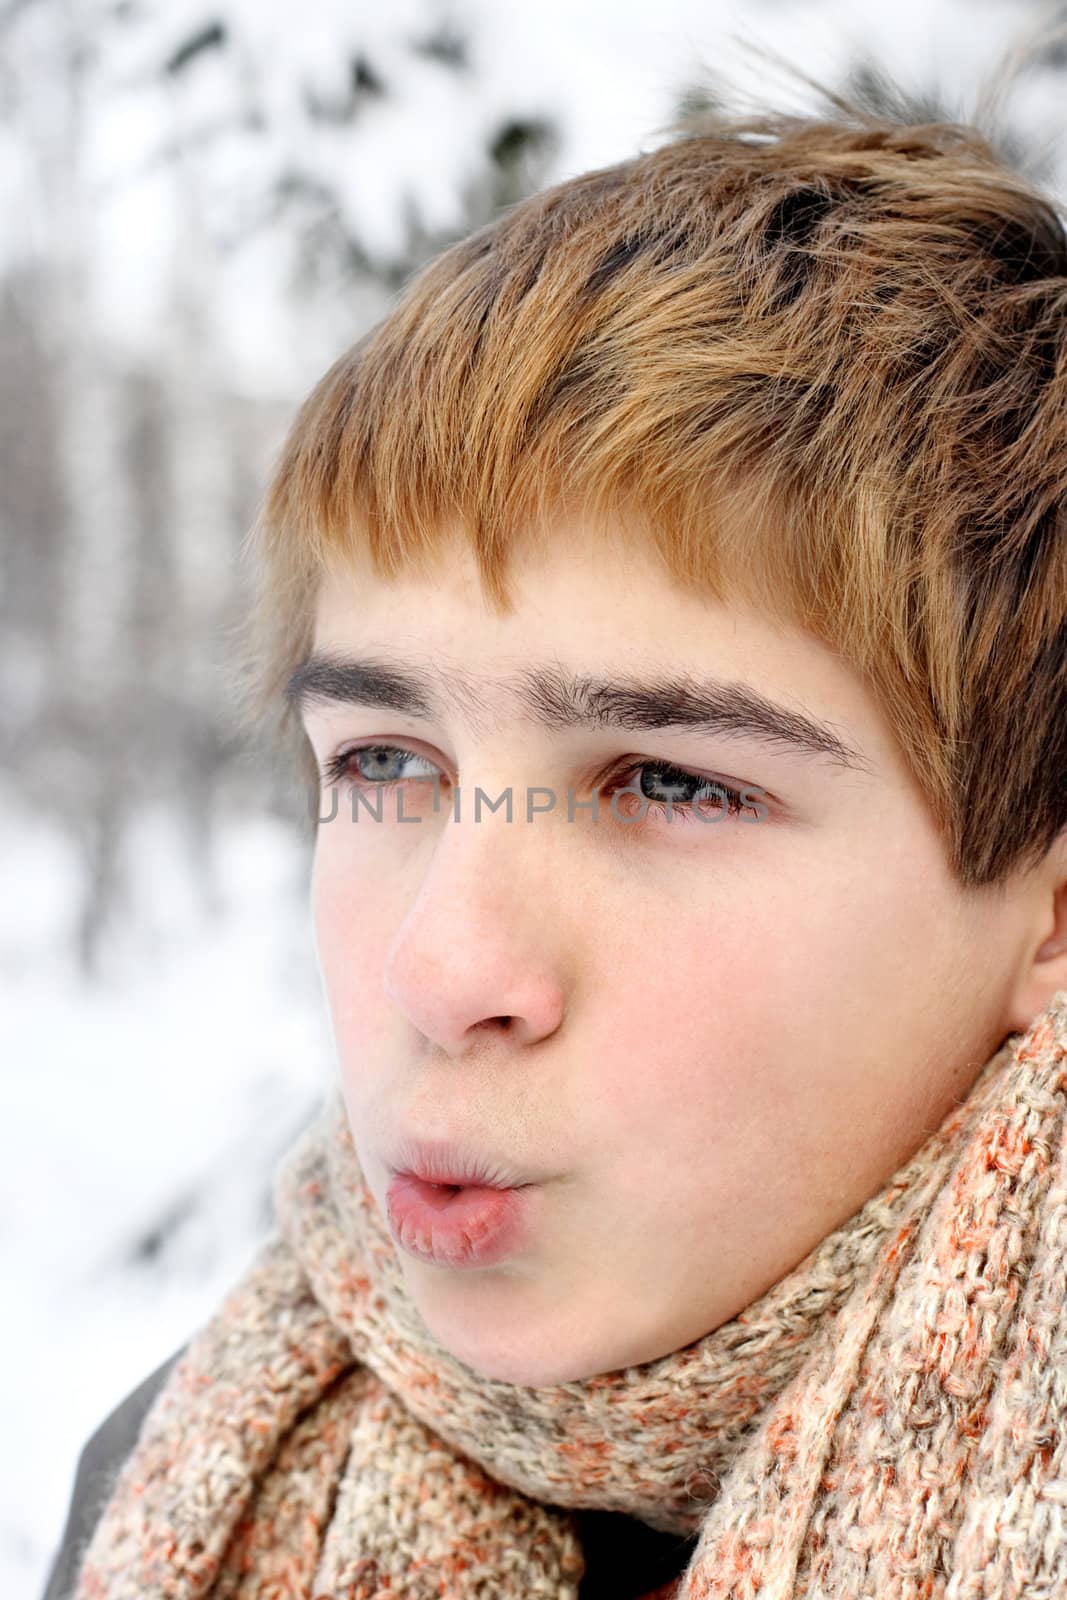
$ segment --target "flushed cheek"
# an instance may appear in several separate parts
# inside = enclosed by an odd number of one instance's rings
[[[674,1116],[680,1138],[700,1139],[699,1126],[692,1119],[707,1107],[718,1111],[743,1079],[748,1096],[760,1092],[761,1030],[765,995],[755,975],[738,962],[732,971],[696,951],[674,943],[659,952],[644,944],[639,958],[599,979],[597,990],[606,1002],[601,1028],[593,1030],[603,1037],[596,1077],[598,1095],[609,1115],[626,1116],[637,1138],[652,1125],[661,1130]]]
[[[752,1178],[782,1147],[782,1129],[794,1130],[799,1140],[817,1115],[811,1072],[798,1069],[808,1046],[793,1010],[795,983],[811,945],[765,911],[732,908],[718,895],[714,918],[659,923],[643,916],[624,945],[614,942],[609,963],[596,971],[589,992],[606,998],[591,1033],[603,1042],[594,1053],[597,1068],[584,1083],[595,1099],[598,1125],[610,1130],[613,1148],[624,1152],[631,1167],[650,1157],[648,1129],[656,1129],[656,1156],[672,1184],[671,1173],[706,1166],[710,1151],[725,1185]],[[831,1020],[820,1010],[819,1027]]]

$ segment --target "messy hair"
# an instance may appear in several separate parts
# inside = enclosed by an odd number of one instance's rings
[[[474,554],[489,605],[510,612],[509,557],[553,538],[603,538],[605,555],[629,539],[656,553],[677,581],[717,601],[742,600],[826,643],[867,680],[944,841],[948,865],[961,885],[999,884],[1014,868],[1038,863],[1067,821],[1067,231],[1056,203],[975,125],[888,110],[817,87],[831,104],[817,114],[711,108],[679,120],[660,147],[536,192],[439,255],[409,280],[388,315],[331,366],[299,409],[246,542],[256,581],[244,639],[244,708],[296,742],[316,793],[320,777],[284,688],[311,643],[316,595],[325,569],[368,559],[382,578],[427,568],[459,534]]]

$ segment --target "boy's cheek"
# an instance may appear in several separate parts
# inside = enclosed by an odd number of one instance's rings
[[[320,882],[312,897],[312,921],[318,966],[339,1045],[343,1039],[356,1044],[390,1008],[383,983],[390,934],[383,920],[383,910],[373,895],[362,892],[358,897],[342,885]]]

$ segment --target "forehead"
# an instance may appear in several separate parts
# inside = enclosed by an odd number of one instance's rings
[[[800,670],[805,662],[840,671],[839,659],[817,640],[736,600],[722,601],[682,585],[650,551],[639,546],[609,548],[577,534],[569,541],[560,537],[543,549],[520,548],[508,563],[509,610],[495,605],[484,587],[473,552],[465,540],[437,553],[425,570],[407,570],[394,577],[376,573],[365,556],[351,566],[329,568],[320,582],[315,611],[315,641],[318,646],[376,642],[431,654],[471,687],[499,682],[500,669],[517,668],[539,655],[570,663],[663,666],[685,655],[717,665],[728,659],[755,679],[761,659],[771,672],[781,660]]]
[[[681,584],[649,548],[637,542],[609,545],[576,526],[558,534],[542,548],[521,545],[508,560],[509,611],[496,606],[485,589],[469,542],[460,536],[437,550],[423,571],[406,570],[394,577],[375,572],[365,552],[324,572],[316,599],[314,638],[316,646],[385,648],[449,671],[457,686],[484,701],[510,674],[543,659],[575,668],[667,669],[679,665],[730,673],[767,688],[791,680],[813,690],[824,688],[857,706],[864,698],[863,686],[840,656],[816,638],[737,599],[721,600]]]

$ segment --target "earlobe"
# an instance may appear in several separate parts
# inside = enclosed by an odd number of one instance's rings
[[[1050,1003],[1054,995],[1060,990],[1067,991],[1067,974],[1058,981],[1041,983],[1036,977],[1021,990],[1009,1016],[1006,1034],[1025,1034]]]

